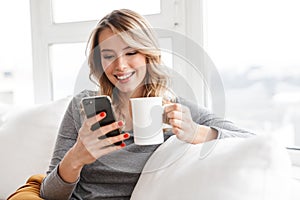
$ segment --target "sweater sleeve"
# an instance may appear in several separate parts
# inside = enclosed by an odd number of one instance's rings
[[[52,158],[47,175],[44,179],[41,186],[40,195],[42,198],[51,200],[52,199],[61,199],[61,200],[70,198],[75,188],[78,181],[74,183],[68,183],[61,179],[58,173],[59,164],[61,160],[62,160],[66,153],[75,143],[78,135],[78,131],[81,126],[80,113],[80,108],[78,108],[78,100],[74,97],[70,103],[66,111],[60,126]]]
[[[218,139],[232,137],[249,137],[254,135],[256,135],[248,131],[238,127],[233,123],[232,122],[220,117],[218,117],[207,109],[199,106],[191,102],[181,98],[177,100],[179,104],[180,103],[188,107],[189,107],[193,119],[197,124],[208,126],[216,130],[217,130],[218,135]]]
[[[50,199],[48,200],[55,199],[59,199],[63,200],[66,199],[66,200],[70,199],[71,196],[73,191],[75,188],[79,180],[73,183],[68,183],[63,180],[59,175],[58,172],[58,167],[59,166],[55,167],[53,171],[47,175],[47,177],[43,180],[40,191],[40,196],[44,199]]]

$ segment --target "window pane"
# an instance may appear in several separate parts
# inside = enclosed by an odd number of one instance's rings
[[[299,54],[300,50],[300,28],[299,24],[300,14],[299,10],[300,4],[298,0],[255,0],[249,1],[229,0],[225,1],[221,0],[208,0],[207,5],[206,26],[207,50],[222,76],[224,83],[226,98],[226,117],[253,131],[260,133],[267,132],[273,134],[277,134],[282,138],[282,142],[288,146],[300,145],[300,58]]]
[[[86,59],[85,54],[86,43],[73,43],[71,44],[54,44],[49,47],[50,56],[50,60],[52,73],[52,77],[53,99],[56,100],[70,95],[74,95],[74,90],[76,79],[81,68]]]
[[[24,105],[33,104],[33,96],[32,59],[30,23],[30,12],[29,1],[15,0],[10,1],[0,1],[0,23],[2,27],[0,41],[0,53],[1,57],[0,62],[0,107],[3,102],[3,104]]]
[[[160,13],[160,0],[143,1],[139,0],[112,0],[108,1],[94,0],[52,0],[52,5],[53,19],[54,23],[60,23],[73,22],[94,20],[98,20],[108,13],[115,9],[126,8],[134,10],[144,15],[156,14]]]

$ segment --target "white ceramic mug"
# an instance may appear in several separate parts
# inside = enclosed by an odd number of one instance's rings
[[[164,138],[163,129],[165,126],[163,123],[163,116],[164,108],[162,105],[162,97],[146,97],[142,98],[130,98],[131,104],[132,117],[134,140],[135,144],[140,145],[149,145],[160,144],[164,142]]]

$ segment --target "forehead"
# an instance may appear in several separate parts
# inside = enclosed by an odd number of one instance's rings
[[[105,28],[100,34],[98,38],[100,47],[102,49],[108,48],[111,49],[119,48],[123,48],[127,46],[128,46],[120,36],[112,32],[112,30],[108,28]]]

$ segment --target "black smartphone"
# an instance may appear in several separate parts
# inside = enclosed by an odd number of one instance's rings
[[[102,96],[86,97],[82,99],[81,103],[87,118],[89,118],[101,113],[101,112],[105,112],[106,113],[106,117],[100,121],[92,125],[91,130],[93,131],[101,127],[102,126],[108,125],[116,121],[110,97],[104,95]],[[116,136],[121,134],[121,130],[120,129],[116,129],[106,134],[106,137],[111,137]],[[114,143],[115,145],[119,145],[122,143],[121,141],[119,142]],[[100,139],[102,138],[101,136]]]

